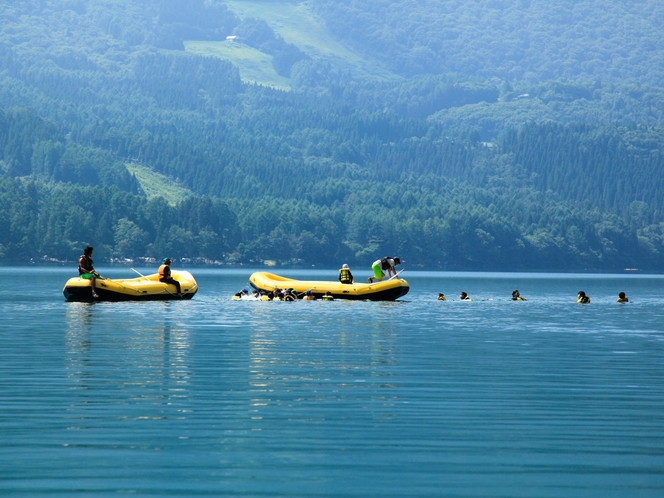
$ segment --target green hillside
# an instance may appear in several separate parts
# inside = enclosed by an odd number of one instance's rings
[[[225,2],[229,9],[241,19],[250,18],[257,18],[265,21],[272,30],[286,42],[294,45],[312,59],[330,64],[335,70],[348,72],[359,78],[381,81],[396,81],[402,78],[388,70],[382,63],[363,56],[336,40],[328,31],[324,23],[312,11],[309,3],[252,2]],[[248,83],[255,83],[283,90],[290,90],[290,78],[277,74],[272,64],[273,57],[269,54],[247,45],[240,39],[236,41],[225,40],[216,41],[184,40],[185,51],[198,55],[218,57],[230,61],[238,67],[242,80]]]
[[[303,2],[230,1],[225,4],[241,18],[258,18],[263,20],[280,36],[287,42],[295,45],[307,55],[313,59],[328,62],[334,67],[339,70],[349,71],[361,78],[365,78],[381,80],[394,80],[400,78],[388,70],[385,66],[371,57],[363,56],[340,41],[329,32],[323,20],[313,13],[310,2]]]
[[[272,64],[272,56],[238,42],[224,41],[184,41],[185,51],[198,55],[216,57],[231,61],[239,70],[242,80],[247,83],[254,83],[267,86],[286,91],[290,90],[290,79],[277,74]]]
[[[95,245],[97,259],[170,255],[211,262],[297,264],[337,267],[340,261],[362,266],[385,254],[400,255],[413,268],[515,270],[621,270],[627,267],[655,271],[664,269],[664,94],[661,82],[663,7],[656,3],[622,4],[584,0],[463,2],[367,1],[256,2],[193,0],[120,0],[0,1],[0,258],[4,261],[76,258],[83,243]]]

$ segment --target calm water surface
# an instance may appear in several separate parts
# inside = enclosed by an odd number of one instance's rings
[[[664,497],[664,289],[662,276],[571,275],[405,272],[412,291],[398,302],[231,302],[230,295],[247,285],[252,270],[193,270],[201,291],[192,301],[140,303],[67,303],[60,292],[72,269],[0,268],[0,496],[98,496],[124,494],[168,496],[403,497]],[[283,271],[288,277],[335,280],[336,271]],[[132,278],[127,268],[101,268],[110,278]],[[577,291],[585,290],[593,302],[585,307],[574,303]],[[614,301],[622,289],[633,301],[623,306]],[[527,302],[513,302],[508,298],[517,287]],[[461,290],[470,293],[473,302],[457,301]],[[437,292],[444,292],[450,301],[435,301]]]

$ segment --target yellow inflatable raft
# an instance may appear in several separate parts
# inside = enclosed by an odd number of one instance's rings
[[[410,286],[406,280],[395,278],[374,283],[362,283],[344,284],[332,281],[304,281],[292,279],[266,272],[255,272],[250,277],[250,284],[256,289],[270,292],[276,288],[283,289],[293,289],[301,295],[308,290],[319,300],[329,291],[335,299],[386,301],[395,300],[407,294]]]
[[[102,301],[155,300],[192,299],[198,289],[195,279],[188,271],[171,270],[172,277],[181,284],[182,296],[178,296],[174,285],[160,282],[158,273],[130,279],[114,279],[97,277],[95,287],[98,298],[93,298],[90,280],[74,277],[68,280],[63,289],[64,298],[69,301]]]

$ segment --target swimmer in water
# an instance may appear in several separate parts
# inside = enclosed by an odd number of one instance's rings
[[[517,301],[525,301],[526,299],[521,296],[518,290],[514,290],[512,293],[512,300]]]
[[[590,297],[588,297],[584,291],[579,291],[578,295],[577,296],[577,303],[582,304],[586,304],[590,303]]]

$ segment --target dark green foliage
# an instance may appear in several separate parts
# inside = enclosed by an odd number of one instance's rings
[[[633,129],[571,125],[544,124],[529,126],[508,132],[501,144],[504,152],[509,154],[531,179],[534,186],[543,191],[553,191],[590,208],[596,208],[629,218],[629,206],[634,202],[648,201],[651,218],[643,221],[650,223],[660,220],[664,211],[664,159],[662,155],[662,130],[638,128]]]
[[[238,71],[230,63],[213,58],[193,57],[189,55],[171,54],[142,54],[135,60],[133,67],[138,88],[147,96],[153,99],[160,107],[170,107],[195,109],[207,106],[219,106],[233,100],[235,95],[242,89]],[[181,77],[186,74],[186,78]]]

